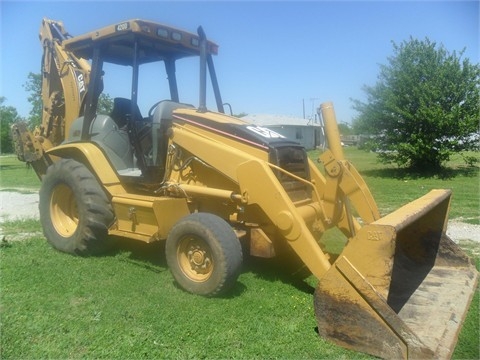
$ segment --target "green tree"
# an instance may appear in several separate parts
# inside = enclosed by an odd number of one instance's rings
[[[347,123],[340,123],[339,122],[338,127],[340,134],[346,136],[355,134],[354,133],[354,129]]]
[[[97,106],[97,113],[102,114],[110,114],[113,108],[113,99],[107,94],[101,93],[103,94],[100,94]]]
[[[392,162],[398,165],[423,170],[439,169],[444,161],[447,161],[452,153],[472,149],[479,144],[470,134],[479,132],[480,96],[480,68],[478,64],[473,64],[466,58],[462,58],[465,51],[449,53],[442,45],[438,46],[427,38],[422,41],[411,38],[398,45],[393,42],[394,56],[388,58],[388,65],[381,65],[377,83],[373,86],[363,86],[367,97],[367,102],[354,100],[354,109],[360,113],[355,120],[355,129],[360,132],[375,135],[374,145],[379,151],[379,158],[385,162]]]
[[[17,110],[13,107],[4,105],[5,97],[0,97],[0,136],[0,154],[13,153],[13,149],[14,150],[10,132],[11,125],[15,122],[20,120]]]
[[[32,107],[29,113],[29,121],[32,127],[39,126],[42,121],[42,106],[43,108],[41,92],[42,88],[42,79],[41,74],[36,74],[30,72],[28,76],[27,82],[23,85],[26,91],[29,92],[28,100]],[[113,107],[113,99],[107,94],[102,93],[99,98],[98,104],[97,113],[105,114],[109,114]]]
[[[28,75],[28,80],[23,86],[25,90],[29,93],[28,100],[32,107],[29,113],[29,121],[32,126],[37,126],[41,124],[42,120],[42,99],[41,95],[42,83],[42,78],[41,74],[37,74],[30,72]]]

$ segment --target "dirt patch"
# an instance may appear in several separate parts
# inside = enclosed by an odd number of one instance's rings
[[[480,242],[480,225],[475,225],[462,222],[454,219],[448,222],[447,235],[451,238],[456,242],[464,240],[472,240],[470,241]]]
[[[27,219],[32,219],[30,218],[39,219],[39,212],[38,208],[39,198],[38,192],[25,193],[9,191],[0,191],[0,222]]]

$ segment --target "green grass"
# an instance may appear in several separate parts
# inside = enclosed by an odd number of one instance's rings
[[[15,235],[10,235],[0,245],[1,295],[1,359],[76,358],[132,358],[279,358],[292,359],[315,358],[358,359],[371,357],[338,347],[318,337],[313,312],[312,292],[315,281],[311,276],[304,281],[286,272],[282,265],[273,260],[248,260],[233,292],[227,296],[219,298],[206,298],[187,294],[176,286],[166,266],[162,244],[146,244],[121,241],[116,250],[106,256],[89,258],[74,257],[54,251],[41,236],[25,241],[14,241]],[[468,315],[454,355],[455,359],[478,359],[478,290]],[[18,229],[18,223],[6,223],[6,230]]]
[[[105,256],[89,258],[74,257],[52,250],[41,234],[38,220],[8,222],[1,225],[5,240],[0,241],[0,332],[0,359],[79,358],[183,358],[273,358],[294,359],[313,358],[358,359],[371,357],[335,346],[316,335],[312,292],[316,282],[312,276],[305,279],[292,275],[276,260],[246,259],[243,271],[232,293],[221,298],[205,298],[188,294],[177,287],[166,265],[163,245],[120,241],[118,248]],[[423,178],[377,164],[374,155],[348,147],[346,154],[364,177],[384,214],[424,194],[431,188],[454,188],[452,215],[478,224],[478,168],[465,168],[453,161],[447,175]],[[479,359],[479,294],[477,290],[454,352],[454,359]],[[34,173],[14,158],[2,157],[0,161],[2,168],[2,188],[38,190],[39,183]],[[477,244],[465,242],[460,245],[474,256],[478,270],[480,261]]]
[[[14,189],[26,192],[37,191],[40,186],[40,182],[33,168],[29,167],[24,163],[19,161],[15,155],[5,155],[0,157],[0,190],[7,190]]]
[[[222,298],[205,298],[188,294],[178,288],[166,267],[162,245],[121,244],[118,250],[106,256],[91,258],[74,257],[54,251],[42,238],[33,238],[28,241],[9,241],[1,246],[2,290],[1,294],[2,316],[1,359],[58,358],[232,358],[316,358],[320,357],[349,358],[369,358],[335,346],[319,338],[315,331],[311,288],[284,273],[281,268],[270,261],[249,261],[232,294]]]
[[[464,323],[454,352],[452,358],[455,359],[480,359],[480,297],[479,284],[477,284],[477,288],[476,290],[466,318]],[[480,251],[479,244],[472,241],[461,241],[459,245],[473,260],[478,271],[480,271]]]
[[[33,233],[41,231],[41,226],[38,220],[32,219],[22,219],[18,220],[9,220],[3,228],[2,233],[10,237],[15,236],[13,237],[17,238],[19,233]]]

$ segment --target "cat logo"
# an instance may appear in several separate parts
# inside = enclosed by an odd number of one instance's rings
[[[77,83],[78,90],[80,98],[82,98],[82,97],[86,91],[86,88],[84,76],[82,72],[76,70],[75,72],[75,76]]]

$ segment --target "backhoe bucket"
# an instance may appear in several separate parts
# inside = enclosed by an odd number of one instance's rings
[[[462,325],[477,285],[478,273],[470,260],[464,253],[445,233],[451,193],[447,190],[434,190],[383,218],[365,226],[351,239],[333,265],[321,279],[315,293],[314,302],[319,334],[344,347],[385,358],[445,359],[451,357]]]

